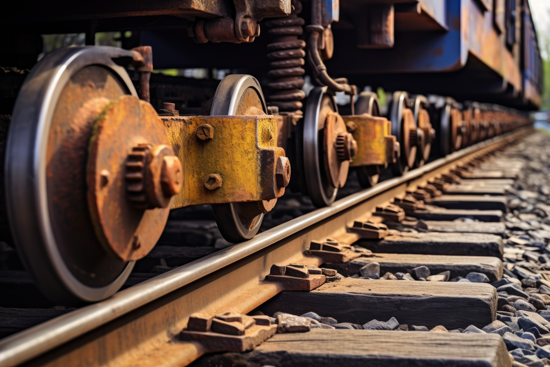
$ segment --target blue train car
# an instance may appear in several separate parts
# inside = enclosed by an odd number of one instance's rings
[[[334,24],[335,51],[333,59],[327,64],[351,80],[357,80],[391,89],[403,89],[423,93],[439,93],[452,96],[458,99],[470,98],[523,108],[535,108],[540,105],[541,85],[541,59],[528,1],[524,0],[421,0],[416,2],[390,1],[377,2],[361,1],[341,1],[341,21]]]

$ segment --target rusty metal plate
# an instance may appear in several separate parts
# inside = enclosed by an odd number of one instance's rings
[[[135,208],[127,193],[126,172],[126,161],[133,148],[141,144],[162,145],[169,146],[170,142],[160,119],[151,105],[132,96],[125,96],[108,104],[95,121],[93,135],[90,140],[87,176],[89,209],[96,234],[104,248],[110,253],[124,261],[136,260],[144,257],[154,246],[162,233],[168,217],[169,207],[144,210]]]
[[[274,116],[260,115],[256,116],[205,116],[183,117],[163,117],[164,124],[175,153],[183,165],[183,188],[173,201],[171,207],[176,208],[192,205],[205,204],[216,204],[270,200],[282,196],[285,191],[284,187],[279,187],[276,180],[277,160],[285,155],[284,149],[277,147],[277,123]],[[203,140],[203,125],[208,125],[213,129],[212,138]],[[217,180],[219,175],[219,182],[211,186],[209,180]]]
[[[357,143],[357,151],[350,165],[352,167],[375,165],[384,165],[393,163],[395,154],[394,149],[395,137],[391,135],[391,122],[385,118],[365,115],[346,116],[342,116],[350,132],[352,131],[353,136]]]

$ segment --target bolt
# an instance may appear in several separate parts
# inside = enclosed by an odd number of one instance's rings
[[[276,181],[279,188],[287,187],[290,181],[291,173],[291,167],[289,159],[286,157],[279,157],[277,161],[276,168]]]
[[[357,144],[353,137],[353,135],[349,133],[339,133],[336,141],[337,147],[337,151],[339,161],[350,161],[356,153],[357,149]]]
[[[196,134],[199,139],[204,141],[208,140],[212,140],[214,136],[214,127],[209,124],[201,124],[197,129]]]
[[[220,175],[213,173],[211,173],[206,176],[204,180],[204,185],[206,189],[210,190],[214,190],[219,188],[222,187],[222,179]]]
[[[168,110],[175,110],[175,103],[167,102],[163,102],[163,109]]]
[[[350,121],[346,123],[346,128],[349,133],[353,133],[357,128],[357,124],[355,122],[351,121]]]
[[[244,35],[248,37],[254,36],[256,32],[255,25],[254,27],[254,22],[249,18],[245,18],[241,24],[241,29]]]
[[[176,110],[176,106],[175,103],[167,102],[163,102],[163,108],[159,110],[159,115],[162,116],[179,116],[179,112],[180,111]]]
[[[163,193],[166,197],[170,197],[176,194],[181,190],[183,181],[182,172],[182,166],[180,160],[175,156],[164,156],[161,169],[161,184]]]
[[[102,188],[106,186],[108,184],[109,180],[109,171],[107,170],[102,170],[100,174],[100,185]]]

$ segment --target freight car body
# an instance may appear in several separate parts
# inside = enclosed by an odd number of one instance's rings
[[[417,93],[437,93],[463,100],[468,98],[522,108],[533,109],[540,105],[541,85],[541,59],[531,17],[528,1],[488,0],[423,0],[416,3],[374,4],[356,1],[342,2],[343,19],[350,23],[347,28],[343,21],[334,26],[335,44],[335,55],[330,66],[343,71],[345,77],[381,86],[389,90],[402,89]],[[345,53],[340,51],[353,49],[353,57]]]
[[[0,110],[0,138],[2,161],[0,224],[5,235],[1,239],[15,246],[40,289],[55,302],[69,304],[102,300],[117,291],[128,276],[135,261],[146,256],[161,235],[170,209],[200,204],[211,204],[222,235],[232,243],[251,239],[259,229],[264,215],[288,189],[308,195],[318,208],[331,204],[353,168],[364,188],[376,184],[381,172],[390,168],[395,176],[426,163],[432,149],[437,158],[530,122],[520,112],[460,101],[471,99],[531,110],[540,104],[540,60],[527,1],[447,0],[400,1],[274,0],[193,0],[69,2],[24,0],[0,15],[1,40],[0,65],[16,68],[4,69]],[[197,98],[197,107],[177,104],[183,86],[153,74],[153,50],[155,68],[204,68],[237,69],[245,74],[227,75],[220,83],[208,81],[185,92]],[[41,50],[39,34],[85,32],[87,44],[93,44],[95,32],[132,30],[132,37],[122,39],[123,49],[108,47],[83,47],[58,49],[35,63]],[[428,98],[399,91],[393,93],[385,118],[375,93],[359,92],[356,85],[450,96],[431,104]],[[334,93],[343,92],[351,97],[350,107],[339,112]],[[307,97],[303,88],[307,74],[315,84]]]
[[[349,77],[355,84],[381,86],[388,90],[407,90],[414,93],[436,93],[452,97],[458,100],[471,99],[520,108],[535,109],[540,105],[541,85],[541,58],[528,0],[354,0],[328,1],[327,9],[339,5],[339,19],[331,24],[334,36],[335,57],[326,64],[339,76]],[[248,9],[252,20],[289,15],[291,8],[291,1],[264,1],[226,0],[210,1],[188,0],[94,2],[74,4],[63,0],[48,1],[24,0],[13,4],[0,15],[0,22],[5,46],[0,53],[0,60],[24,59],[26,55],[35,55],[40,46],[31,34],[87,32],[90,43],[94,31],[142,30],[141,42],[155,49],[155,65],[159,68],[183,68],[206,67],[247,69],[253,72],[266,65],[261,55],[265,54],[265,37],[259,37],[253,44],[239,46],[223,44],[227,42],[244,42],[233,35],[222,37],[211,32],[209,44],[194,45],[188,37],[197,22],[227,18],[233,19],[240,9]],[[309,22],[309,1],[304,1],[303,17]]]

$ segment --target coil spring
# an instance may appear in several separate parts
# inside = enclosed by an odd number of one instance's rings
[[[271,92],[268,97],[268,104],[274,106],[278,107],[280,112],[284,112],[297,114],[301,114],[302,101],[305,97],[305,93],[301,90],[305,82],[301,76],[305,73],[303,66],[305,63],[305,53],[304,49],[306,45],[305,41],[298,39],[303,33],[304,19],[297,16],[301,11],[302,7],[300,1],[293,1],[293,10],[290,16],[286,18],[271,19],[265,23],[272,41],[267,47],[268,53],[268,57],[271,61],[269,65],[270,70],[267,75],[272,80],[267,84]]]

